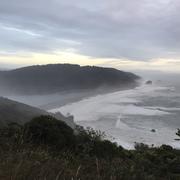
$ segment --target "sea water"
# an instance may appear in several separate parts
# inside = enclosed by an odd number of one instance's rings
[[[133,89],[121,91],[100,95],[82,100],[74,103],[68,104],[62,107],[51,110],[51,112],[57,112],[59,111],[65,115],[68,113],[73,114],[75,122],[79,125],[86,127],[91,127],[97,130],[104,131],[108,139],[117,143],[125,148],[130,149],[134,147],[135,142],[139,143],[143,143],[147,144],[151,146],[159,146],[163,144],[167,144],[180,149],[180,142],[175,140],[177,137],[175,133],[177,132],[177,128],[180,128],[180,88],[177,87],[176,84],[172,85],[164,84],[157,82],[151,85],[148,85],[144,83],[140,86]]]

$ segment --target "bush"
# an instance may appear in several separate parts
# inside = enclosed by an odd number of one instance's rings
[[[144,144],[137,144],[135,146],[136,150],[126,150],[116,144],[104,139],[104,133],[89,128],[85,131],[82,127],[78,127],[76,131],[77,135],[74,135],[73,130],[64,123],[49,116],[40,116],[42,117],[35,118],[31,121],[23,126],[19,126],[18,124],[11,124],[7,127],[3,129],[0,129],[0,179],[6,180],[11,179],[25,179],[29,180],[34,179],[45,179],[49,180],[54,179],[74,179],[101,180],[99,179],[107,180],[111,179],[134,180],[180,180],[180,150],[171,147],[167,145],[163,145],[160,147],[149,147]]]
[[[96,155],[98,157],[102,158],[106,158],[110,159],[114,157],[118,157],[120,155],[120,151],[121,153],[123,149],[121,146],[119,148],[116,143],[113,143],[107,140],[103,140],[105,141],[95,141],[93,145],[93,147],[91,153]]]
[[[102,141],[105,137],[105,133],[98,130],[98,131],[93,129],[89,127],[85,129],[81,126],[77,126],[76,128],[77,134],[77,141],[81,142],[98,141]]]
[[[171,146],[167,145],[163,145],[165,144],[161,145],[160,149],[163,150],[168,151],[172,151],[173,149]]]
[[[135,147],[134,145],[135,150],[139,151],[143,151],[142,152],[148,149],[150,147],[148,145],[141,143],[135,143]]]
[[[58,120],[50,116],[41,116],[33,119],[29,122],[24,125],[24,141],[27,143],[31,143],[39,145],[45,145],[50,146],[54,148],[55,147],[59,149],[69,147],[73,145],[75,137],[72,129],[67,125],[65,123]]]

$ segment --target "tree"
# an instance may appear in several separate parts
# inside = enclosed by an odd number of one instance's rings
[[[180,129],[177,129],[177,131],[176,135],[180,137]],[[176,140],[180,140],[180,139],[174,139]]]

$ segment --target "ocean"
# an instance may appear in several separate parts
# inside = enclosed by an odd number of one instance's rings
[[[106,138],[112,141],[117,143],[127,149],[133,149],[135,143],[143,143],[147,144],[151,146],[159,146],[163,144],[167,144],[180,149],[180,141],[176,141],[175,139],[178,138],[175,133],[177,132],[177,128],[180,128],[180,89],[176,83],[172,84],[165,84],[159,81],[158,81],[150,85],[144,83],[140,86],[133,89],[121,91],[105,94],[99,95],[92,97],[87,98],[80,101],[68,104],[59,108],[49,110],[52,112],[57,112],[59,111],[65,115],[69,113],[74,116],[74,119],[77,124],[86,127],[91,127],[97,130],[99,130],[106,133]]]

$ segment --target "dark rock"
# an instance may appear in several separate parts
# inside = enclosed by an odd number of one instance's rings
[[[153,82],[150,80],[149,80],[145,82],[147,83],[145,84],[152,85]]]

